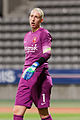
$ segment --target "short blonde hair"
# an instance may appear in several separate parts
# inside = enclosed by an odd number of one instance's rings
[[[34,8],[30,11],[35,11],[33,10],[38,11],[39,14],[40,12],[40,16],[42,20],[44,17],[44,13],[42,9],[38,8]]]

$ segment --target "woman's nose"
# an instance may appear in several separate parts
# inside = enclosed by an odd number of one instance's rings
[[[35,19],[35,17],[32,17],[33,22]]]

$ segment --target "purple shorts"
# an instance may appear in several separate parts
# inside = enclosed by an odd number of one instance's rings
[[[41,70],[37,70],[29,80],[25,80],[21,77],[18,87],[18,88],[15,101],[15,105],[19,105],[27,107],[27,108],[31,108],[33,102],[35,104],[37,108],[44,108],[49,107],[50,103],[50,97],[52,85],[52,81],[51,77],[48,72],[48,69],[43,68],[45,69]]]

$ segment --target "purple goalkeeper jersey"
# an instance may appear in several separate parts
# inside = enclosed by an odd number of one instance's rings
[[[30,66],[41,57],[45,57],[43,58],[48,59],[46,54],[43,53],[44,49],[47,47],[51,48],[49,47],[51,47],[51,42],[52,38],[49,32],[45,29],[41,27],[42,28],[40,28],[35,32],[31,32],[33,31],[28,32],[24,37],[24,43],[25,57],[25,64],[23,65],[28,66]],[[45,65],[49,63],[45,62],[44,65],[45,63]]]
[[[24,40],[25,57],[25,60],[23,72],[24,72],[25,69],[30,66],[41,57],[44,57],[46,62],[42,65],[38,67],[34,73],[34,74],[29,80],[25,80],[21,75],[21,77],[18,87],[17,93],[16,96],[15,105],[27,106],[25,107],[30,108],[31,108],[33,101],[36,106],[36,107],[41,108],[45,108],[49,107],[50,101],[50,97],[52,84],[52,80],[50,75],[49,74],[48,69],[48,65],[47,61],[49,58],[51,54],[51,42],[52,38],[50,34],[47,30],[43,28],[39,28],[37,31],[32,33],[32,31],[29,32],[25,35]]]

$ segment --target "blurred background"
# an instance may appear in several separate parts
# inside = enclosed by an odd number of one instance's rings
[[[49,71],[52,77],[53,83],[54,85],[52,89],[51,99],[54,100],[80,100],[80,0],[0,0],[0,100],[14,100],[15,98],[18,83],[20,78],[24,63],[24,50],[23,41],[25,33],[29,31],[30,30],[28,18],[28,14],[31,9],[35,7],[39,7],[44,11],[45,15],[44,22],[41,26],[47,29],[48,29],[51,34],[53,38],[52,45],[52,55],[48,62],[49,62]]]

